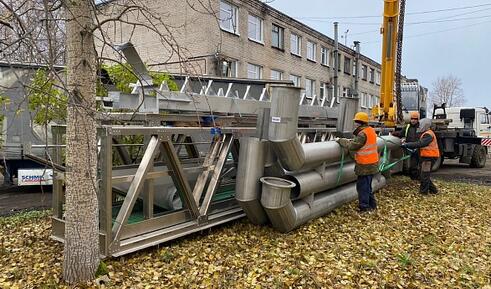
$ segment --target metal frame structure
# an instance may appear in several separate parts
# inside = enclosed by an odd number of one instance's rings
[[[204,155],[193,153],[197,151],[196,144],[192,142],[192,135],[209,134],[209,128],[183,127],[104,126],[99,132],[100,138],[99,168],[100,186],[99,197],[100,217],[100,251],[102,256],[119,256],[234,220],[246,216],[233,195],[225,199],[213,200],[220,186],[233,184],[238,161],[239,139],[256,134],[256,127],[221,128],[221,135],[210,136],[209,151]],[[113,153],[116,147],[113,139],[118,136],[129,136],[132,135],[142,135],[147,139],[143,155],[138,165],[113,166]],[[164,193],[158,190],[155,180],[169,176],[175,185],[183,204],[183,209],[155,213],[154,196]],[[63,203],[64,195],[62,173],[58,173],[55,178],[53,192],[53,238],[60,241],[64,239]],[[128,221],[138,199],[143,202],[143,220],[132,224]],[[325,138],[331,129],[307,129],[300,129],[299,135],[316,134]],[[121,184],[129,184],[127,192],[115,191],[115,186]],[[121,208],[113,215],[115,204],[120,204]],[[188,177],[193,174],[198,176],[193,183]],[[180,150],[183,145],[187,150]]]
[[[102,125],[99,131],[98,175],[100,219],[100,253],[104,256],[119,256],[247,216],[243,206],[250,196],[241,199],[236,194],[236,182],[242,174],[239,164],[240,139],[248,141],[252,136],[266,141],[276,112],[272,106],[271,97],[277,95],[271,85],[279,86],[298,96],[289,98],[296,118],[285,114],[280,122],[287,121],[290,127],[288,137],[297,140],[292,142],[296,146],[311,147],[310,142],[325,142],[331,139],[340,113],[338,108],[334,108],[324,99],[302,95],[299,88],[293,88],[289,82],[232,80],[216,78],[205,80],[186,77],[180,82],[180,91],[169,91],[165,82],[157,88],[151,84],[151,79],[131,45],[126,45],[124,51],[128,62],[142,80],[133,85],[133,93],[110,92],[108,97],[101,99],[110,111],[99,116]],[[63,174],[55,174],[53,204],[53,238],[63,242],[64,236],[63,201]],[[275,158],[273,151],[278,146],[272,146],[264,153],[266,166],[264,171],[271,171],[274,175],[284,176],[287,172]],[[133,164],[128,152],[128,146],[138,146],[143,152]],[[130,144],[117,140],[136,135],[144,143]],[[249,178],[250,188],[257,187],[259,180]],[[136,113],[116,113],[113,109],[128,109]],[[123,161],[122,165],[117,163],[113,155],[119,155]],[[255,195],[254,206],[260,202]],[[123,123],[128,126],[117,125],[113,123]],[[55,156],[58,161],[62,156]]]

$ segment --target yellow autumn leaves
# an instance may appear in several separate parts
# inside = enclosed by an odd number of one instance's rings
[[[334,212],[311,222],[288,234],[281,234],[268,227],[254,226],[245,219],[200,233],[131,255],[105,261],[109,272],[104,287],[113,288],[472,288],[486,288],[491,280],[491,187],[454,183],[437,182],[441,193],[435,196],[421,196],[417,194],[417,184],[404,177],[394,177],[386,188],[377,193],[380,208],[376,214],[358,215],[355,203],[340,208]],[[0,288],[31,288],[38,287],[53,288],[64,287],[60,282],[62,245],[50,240],[50,222],[46,217],[9,225],[9,219],[0,219]],[[95,282],[87,287],[96,287]]]

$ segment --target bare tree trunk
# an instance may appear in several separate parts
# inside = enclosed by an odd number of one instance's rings
[[[99,250],[98,229],[99,225],[96,180],[96,123],[94,117],[95,108],[96,58],[96,53],[94,49],[94,38],[92,32],[94,26],[91,0],[71,0],[65,1],[67,20],[67,85],[69,96],[67,120],[67,151],[65,231],[65,239],[63,273],[64,279],[69,283],[77,283],[92,280],[99,264]]]

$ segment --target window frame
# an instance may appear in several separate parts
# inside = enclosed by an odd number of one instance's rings
[[[375,83],[375,68],[370,68],[369,78],[369,82],[371,83]]]
[[[259,44],[264,44],[264,20],[261,18],[253,14],[249,14],[248,17],[248,39],[254,42],[261,43]],[[256,26],[254,30],[254,33],[259,33],[259,35],[254,35],[255,36],[251,38],[251,24],[258,25],[259,25],[259,31]],[[255,23],[251,23],[251,19],[252,19],[259,21]],[[259,36],[259,39],[255,37]]]
[[[301,79],[302,77],[298,75],[292,74],[289,75],[289,80],[293,81],[295,87],[301,87]],[[297,80],[299,81],[294,81]]]
[[[375,84],[378,85],[382,84],[381,83],[381,71],[377,70],[376,71]]]
[[[367,81],[368,77],[368,66],[364,64],[363,64],[361,68],[362,72],[361,70],[361,76],[362,80],[363,80]]]
[[[352,60],[350,57],[344,56],[343,67],[343,72],[346,74],[351,75],[352,71],[352,64],[351,60]]]
[[[295,55],[296,56],[301,57],[301,51],[302,37],[299,35],[293,32],[291,32],[290,39],[290,50],[291,54]],[[296,46],[297,47],[296,51],[293,51],[293,43],[294,37],[295,37],[297,41]]]
[[[239,7],[229,2],[224,0],[220,0],[220,8],[219,13],[220,11],[219,20],[220,20],[219,25],[221,30],[237,35],[240,35],[238,29],[239,31],[239,16],[238,18]],[[222,19],[222,12],[228,12],[223,10],[226,10],[222,8],[222,4],[227,5],[229,6],[231,10],[230,14],[231,14],[229,18],[225,19]],[[225,21],[230,21],[231,25],[231,28],[226,27],[222,26]]]
[[[237,78],[238,76],[238,60],[225,60],[225,59],[220,61],[220,75],[223,77]],[[225,75],[223,73],[223,62],[226,62],[228,66],[227,72],[230,72],[230,76],[228,73]]]
[[[314,41],[307,40],[307,54],[306,56],[307,60],[315,62],[317,62],[316,56],[317,48],[317,43],[313,42]],[[311,47],[310,51],[309,49],[309,44]],[[312,55],[309,55],[309,54],[311,51]]]
[[[279,70],[273,69],[271,69],[270,75],[270,79],[273,80],[283,80],[283,78],[284,72]],[[279,77],[280,78],[273,78],[273,72],[278,73]]]
[[[319,95],[320,99],[324,99],[322,98],[327,97],[326,99],[328,99],[328,90],[329,86],[328,83],[324,82],[320,82],[319,91]]]
[[[247,63],[247,78],[250,79],[262,79],[263,67],[259,65],[251,63]],[[252,71],[250,69],[251,67],[258,68],[257,74],[258,72],[259,76],[256,78],[251,78],[249,73]],[[256,72],[257,71],[253,72],[256,73]]]
[[[284,41],[285,28],[281,26],[274,23],[272,23],[272,26],[271,31],[272,35],[271,46],[274,48],[284,51],[285,44]],[[278,46],[275,46],[274,39],[275,41],[275,36],[274,38],[275,33],[277,33],[278,37]],[[275,27],[278,28],[278,32],[277,32],[274,31]]]
[[[305,90],[306,96],[310,97],[314,97],[316,94],[316,81],[315,79],[311,79],[306,77],[305,80]],[[309,91],[310,93],[310,94],[308,93]]]

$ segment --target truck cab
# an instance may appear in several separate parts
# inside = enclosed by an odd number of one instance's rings
[[[491,118],[489,110],[485,107],[453,107],[447,108],[445,104],[441,106],[435,105],[433,111],[433,128],[437,136],[441,153],[444,158],[459,159],[460,163],[469,164],[471,167],[482,168],[486,165],[486,156],[491,146],[491,126],[490,122]],[[439,162],[443,162],[443,157]]]
[[[491,138],[491,114],[489,110],[485,107],[452,107],[450,108],[446,108],[446,119],[450,119],[451,121],[448,126],[450,128],[455,128],[473,130],[476,137],[487,138]],[[437,110],[437,115],[442,114],[442,110],[441,108]]]
[[[409,122],[409,118],[410,113],[415,111],[419,113],[421,118],[425,118],[427,115],[426,106],[427,108],[428,89],[420,85],[417,79],[407,79],[405,82],[401,83],[401,96],[403,116],[405,121]]]

